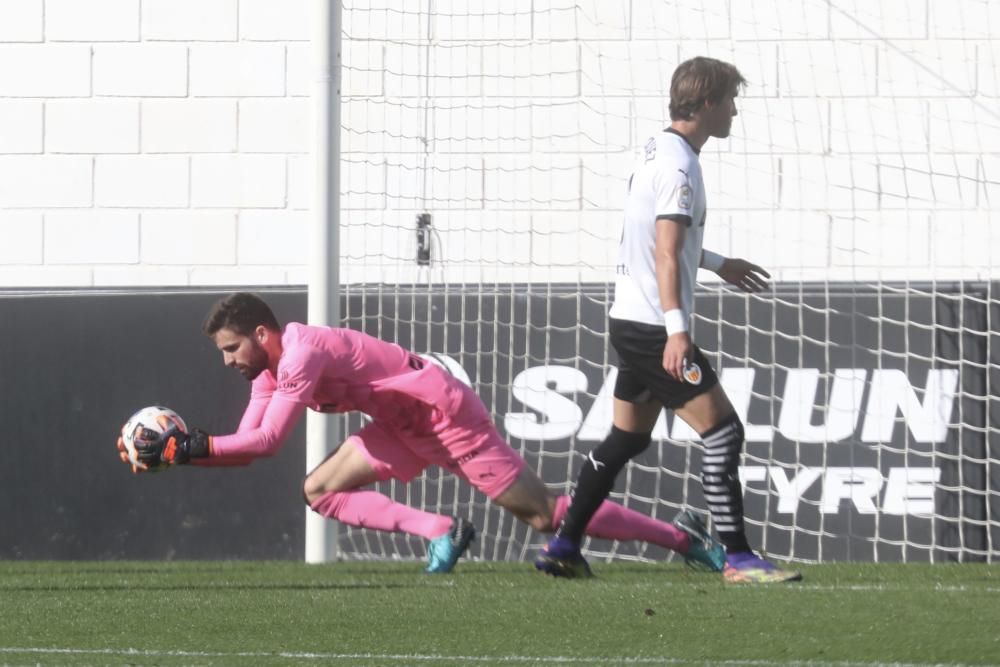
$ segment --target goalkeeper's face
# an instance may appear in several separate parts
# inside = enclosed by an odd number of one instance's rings
[[[225,365],[236,369],[249,381],[253,380],[268,367],[269,360],[267,352],[257,337],[244,335],[227,328],[221,328],[213,337],[216,346],[222,352]]]

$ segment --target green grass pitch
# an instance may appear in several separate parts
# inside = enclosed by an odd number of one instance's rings
[[[725,585],[719,575],[696,572],[676,564],[595,564],[595,580],[553,580],[536,573],[530,564],[461,563],[453,575],[423,576],[420,563],[339,563],[320,565],[284,562],[123,563],[119,562],[0,562],[0,664],[25,665],[494,665],[798,665],[842,667],[878,665],[1000,665],[1000,566],[979,564],[841,564],[804,567],[804,583],[757,587]]]

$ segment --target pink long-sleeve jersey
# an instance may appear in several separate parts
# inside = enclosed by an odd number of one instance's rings
[[[253,458],[272,455],[279,449],[307,408],[322,412],[360,411],[370,416],[374,421],[404,432],[431,433],[438,422],[456,413],[468,388],[437,365],[428,362],[399,346],[350,329],[309,326],[290,322],[281,336],[283,351],[275,374],[266,369],[253,381],[250,400],[236,433],[212,438],[212,457],[204,463],[244,463]]]

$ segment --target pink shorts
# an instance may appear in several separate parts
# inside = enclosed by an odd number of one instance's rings
[[[526,462],[498,433],[489,415],[476,395],[470,389],[471,400],[463,400],[461,410],[454,416],[443,416],[436,421],[433,433],[417,434],[373,422],[350,437],[372,466],[381,480],[396,479],[407,482],[416,477],[431,464],[437,465],[464,479],[492,499],[497,498],[515,482]]]

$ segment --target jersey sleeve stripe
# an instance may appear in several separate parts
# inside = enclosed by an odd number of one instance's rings
[[[656,221],[667,220],[682,224],[687,227],[692,227],[692,219],[690,216],[681,214],[662,214],[656,216]]]

